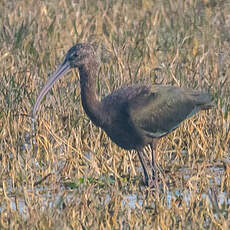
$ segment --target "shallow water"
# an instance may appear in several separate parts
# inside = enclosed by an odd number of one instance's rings
[[[63,186],[62,186],[54,192],[47,187],[42,186],[42,189],[36,188],[32,191],[28,191],[27,190],[28,194],[33,194],[33,196],[39,196],[40,208],[43,209],[50,209],[57,208],[61,210],[65,207],[65,205],[74,200],[76,204],[81,202],[80,193],[74,189],[67,189]],[[224,173],[223,168],[211,167],[210,171],[215,174],[215,181],[210,181],[210,185],[213,186],[209,188],[207,193],[201,193],[201,199],[208,201],[211,207],[214,205],[220,208],[224,205],[230,205],[230,198],[228,193],[220,191],[221,175]],[[188,208],[193,197],[195,197],[200,192],[195,190],[190,190],[186,188],[169,186],[167,190],[160,193],[160,197],[164,199],[166,203],[166,208],[171,208],[172,204],[175,204],[175,200],[181,200]],[[145,201],[144,193],[139,193],[135,191],[131,193],[125,192],[121,192],[122,196],[121,207],[127,206],[131,210],[137,208],[144,207],[144,199]],[[26,202],[24,198],[17,195],[11,196],[9,191],[10,207],[11,209],[18,212],[25,218],[29,218],[28,212],[28,208]],[[110,190],[106,191],[106,187],[102,189],[104,189],[104,193],[98,198],[98,194],[94,195],[96,200],[102,203],[98,205],[106,206],[112,199]],[[191,173],[189,169],[181,169],[180,172],[186,179],[190,173]],[[4,206],[1,206],[0,211],[4,209]],[[150,205],[154,209],[154,203]],[[81,186],[89,186],[84,184]],[[142,190],[145,190],[144,186]]]

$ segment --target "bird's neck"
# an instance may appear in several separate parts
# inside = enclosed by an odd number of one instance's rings
[[[96,75],[98,72],[99,66],[97,62],[93,62],[88,65],[83,65],[83,66],[79,68],[80,77],[81,93],[82,105],[86,113],[95,125],[100,126],[101,127],[103,114],[102,113],[102,105],[100,101],[98,99],[96,91]]]

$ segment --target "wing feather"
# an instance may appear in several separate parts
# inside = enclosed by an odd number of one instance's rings
[[[186,89],[170,86],[154,86],[137,95],[131,99],[128,103],[127,110],[131,121],[135,127],[139,129],[147,135],[153,137],[159,137],[163,136],[167,134],[178,127],[181,122],[196,113],[201,109],[207,109],[211,107],[211,102],[210,97],[207,93],[203,93],[198,91]]]

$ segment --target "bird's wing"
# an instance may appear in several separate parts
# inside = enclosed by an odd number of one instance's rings
[[[203,109],[207,109],[211,107],[211,102],[210,98],[208,94],[197,91],[170,86],[154,86],[143,92],[141,92],[130,100],[127,104],[127,111],[129,115],[130,121],[134,126],[136,128],[150,136],[154,138],[161,137],[165,135],[178,127],[181,122],[187,118],[190,117],[200,110]]]

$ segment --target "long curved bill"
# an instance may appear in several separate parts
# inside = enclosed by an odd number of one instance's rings
[[[37,117],[36,116],[36,112],[39,110],[40,104],[43,98],[52,87],[57,80],[61,78],[64,74],[68,72],[71,68],[68,62],[65,61],[63,64],[61,64],[49,79],[45,86],[44,87],[41,91],[35,103],[33,110],[33,118]]]

